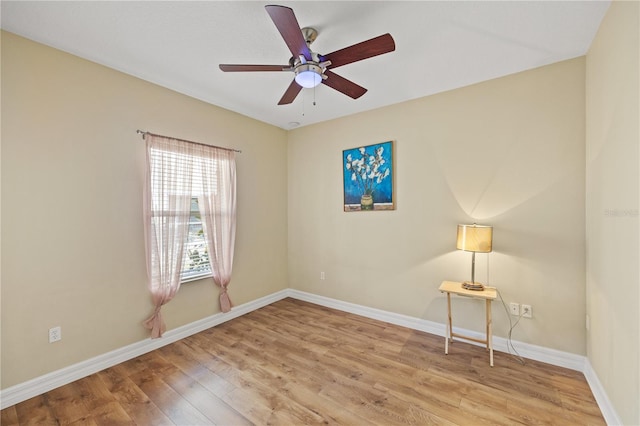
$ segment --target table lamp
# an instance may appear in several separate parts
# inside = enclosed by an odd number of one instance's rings
[[[475,253],[487,253],[492,251],[492,226],[487,226],[474,224],[472,225],[458,225],[457,230],[457,241],[456,248],[460,250],[472,252],[471,281],[465,281],[462,285],[463,289],[474,290],[480,291],[484,290],[483,284],[475,282]]]

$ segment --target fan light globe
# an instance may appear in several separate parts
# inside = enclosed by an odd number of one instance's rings
[[[295,77],[295,82],[304,88],[311,88],[315,87],[321,83],[322,79],[320,75],[316,72],[312,70],[304,70],[297,73]]]

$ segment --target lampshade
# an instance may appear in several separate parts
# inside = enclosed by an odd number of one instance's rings
[[[304,64],[306,65],[301,65],[296,68],[295,80],[297,84],[304,88],[311,88],[315,87],[320,84],[322,80],[320,68],[311,64]]]
[[[458,225],[457,230],[457,240],[456,247],[457,249],[471,252],[487,253],[492,251],[492,226],[487,226],[472,224],[474,225]]]

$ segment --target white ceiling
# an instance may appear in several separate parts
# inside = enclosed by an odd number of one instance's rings
[[[3,1],[1,5],[1,23],[3,29],[213,104],[286,129],[311,124],[421,97],[586,54],[610,1],[284,1],[280,2],[246,1],[103,1]],[[312,26],[320,32],[312,51],[325,54],[388,32],[395,38],[396,51],[341,67],[334,71],[369,90],[363,97],[354,100],[324,85],[302,91],[291,105],[277,106],[278,101],[293,78],[290,72],[223,73],[217,66],[221,63],[261,64],[287,64],[291,53],[263,7],[269,3],[292,7],[301,26]]]

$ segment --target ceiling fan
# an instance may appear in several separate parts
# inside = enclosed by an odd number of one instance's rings
[[[287,65],[261,65],[219,64],[220,69],[225,72],[282,71],[294,72],[295,77],[278,103],[280,105],[292,103],[303,87],[308,88],[314,87],[322,83],[354,99],[360,98],[367,90],[353,82],[332,72],[334,68],[390,52],[395,51],[395,44],[392,36],[388,33],[336,51],[325,55],[321,55],[310,50],[310,45],[316,38],[318,33],[315,29],[307,27],[301,29],[292,9],[284,6],[274,5],[267,5],[265,8],[282,36],[293,56]]]

